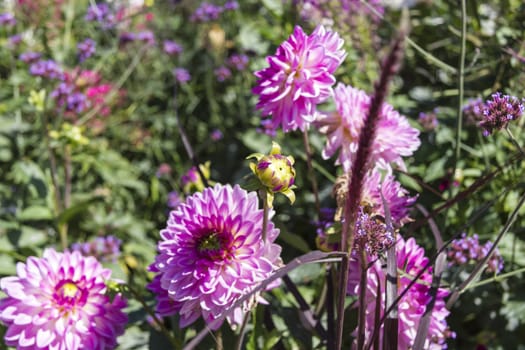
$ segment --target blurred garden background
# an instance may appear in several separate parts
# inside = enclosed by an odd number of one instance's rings
[[[148,287],[158,271],[148,267],[156,261],[161,230],[166,229],[169,213],[207,186],[231,184],[253,191],[252,153],[270,154],[273,141],[280,145],[280,153],[294,158],[295,203],[281,193],[274,194],[272,223],[279,231],[274,243],[280,246],[281,267],[308,252],[334,250],[322,239],[337,230],[332,213],[339,206],[332,191],[343,168],[323,152],[329,135],[314,123],[287,131],[275,125],[259,103],[262,92],[254,89],[263,79],[255,74],[269,66],[269,59],[299,26],[308,36],[320,26],[339,35],[345,53],[333,79],[373,96],[383,63],[400,31],[405,34],[399,71],[390,80],[386,101],[419,133],[420,144],[390,171],[404,189],[403,196],[414,197],[405,221],[395,230],[406,240],[413,237],[433,266],[441,245],[448,258],[439,285],[448,292],[445,302],[457,290],[457,301],[450,304],[441,338],[431,349],[525,349],[525,207],[523,108],[525,93],[525,4],[520,0],[469,1],[449,0],[240,0],[236,1],[142,0],[3,0],[0,4],[0,277],[21,276],[17,263],[25,263],[28,257],[42,257],[46,247],[95,257],[111,274],[107,293],[125,298],[127,322],[121,331],[113,330],[119,349],[183,349],[208,323],[202,318],[180,328],[178,312],[166,317],[155,312],[158,296]],[[231,328],[225,321],[219,329],[208,331],[196,349],[333,349],[334,306],[327,306],[327,293],[337,296],[339,260],[303,265],[289,269],[289,279],[260,294],[267,301],[253,305],[244,325]],[[8,328],[23,325],[25,321],[10,321],[9,280],[3,278],[0,309],[0,348],[38,349],[37,343],[24,347]],[[342,348],[358,348],[355,332],[359,317],[357,295],[346,296]],[[511,110],[504,125],[487,125],[487,119],[496,108]],[[316,106],[320,113],[333,110],[336,103],[327,97]],[[308,308],[322,331],[308,320]],[[408,332],[415,338],[417,326]]]

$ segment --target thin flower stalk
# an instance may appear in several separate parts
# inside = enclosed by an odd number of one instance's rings
[[[514,222],[518,215],[519,211],[525,202],[525,192],[521,197],[513,212],[509,216],[504,226],[498,234],[497,238],[495,239],[491,248],[485,257],[485,258],[478,262],[478,263],[472,272],[466,280],[459,286],[454,290],[449,299],[447,303],[447,308],[450,310],[459,297],[459,295],[467,289],[474,279],[476,279],[482,271],[491,257],[497,247],[498,244],[504,236],[512,226]]]

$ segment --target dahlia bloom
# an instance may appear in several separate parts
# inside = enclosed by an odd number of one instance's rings
[[[397,349],[410,349],[415,340],[419,323],[431,298],[429,294],[432,277],[431,271],[427,270],[401,299],[398,305],[399,318],[398,329],[399,333]],[[366,342],[369,343],[373,334],[375,324],[376,298],[380,298],[381,309],[379,314],[382,318],[384,313],[386,273],[379,258],[374,260],[367,272],[366,300],[364,304],[366,308],[365,334]],[[402,271],[398,275],[398,293],[403,292],[409,284],[428,262],[428,258],[424,256],[424,249],[418,246],[413,238],[406,240],[399,237],[396,244],[397,265],[398,271]],[[446,317],[450,314],[445,305],[445,299],[450,293],[443,288],[439,288],[433,309],[426,341],[423,348],[435,350],[446,348],[445,339],[454,334],[447,329]],[[349,271],[348,293],[352,295],[359,295],[360,266],[357,260],[351,260]],[[382,328],[379,334],[382,338]],[[378,296],[378,286],[380,292]],[[378,343],[383,344],[382,340]]]
[[[93,257],[84,257],[78,252],[59,253],[52,249],[45,249],[42,258],[29,257],[26,263],[17,263],[17,276],[7,277],[0,279],[0,287],[8,296],[0,300],[0,320],[7,325],[7,331],[4,337],[5,344],[20,349],[95,349],[100,350],[116,348],[116,338],[124,332],[124,327],[127,322],[127,315],[121,310],[126,306],[126,302],[118,293],[112,301],[107,295],[106,282],[110,279],[111,271],[105,268]]]
[[[415,202],[418,196],[409,197],[406,189],[402,188],[400,183],[396,181],[393,175],[388,172],[381,182],[381,173],[374,169],[366,178],[364,183],[362,203],[369,207],[374,214],[385,217],[385,207],[383,201],[383,197],[390,212],[392,222],[394,226],[399,227],[410,221],[408,214],[410,208]]]
[[[160,232],[161,240],[158,245],[159,254],[149,269],[158,274],[148,286],[158,297],[157,313],[164,315],[178,313],[180,317],[180,327],[186,327],[201,316],[208,325],[222,315],[226,309],[271,275],[281,265],[280,254],[281,248],[273,243],[280,231],[269,220],[266,235],[266,241],[262,241],[263,210],[258,208],[258,198],[255,192],[249,193],[237,186],[221,185],[217,184],[189,197],[170,213],[166,228]],[[252,303],[245,303],[242,308],[236,309],[226,316],[231,325],[238,325],[242,320],[242,316],[250,307]],[[261,297],[255,296],[254,300],[261,301]]]
[[[337,33],[326,30],[323,26],[318,26],[311,35],[306,35],[300,27],[296,26],[291,36],[277,48],[275,55],[267,57],[268,67],[256,72],[254,76],[258,77],[257,86],[252,89],[253,93],[259,95],[259,100],[257,108],[262,110],[263,115],[271,116],[272,125],[275,130],[281,125],[284,132],[298,129],[302,131],[306,130],[313,117],[317,105],[327,100],[332,95],[332,86],[335,82],[334,72],[345,58],[346,54],[342,47],[344,42]]]
[[[328,113],[317,113],[316,122],[320,132],[329,136],[322,154],[326,160],[339,151],[336,165],[342,165],[345,172],[349,172],[355,159],[359,141],[359,135],[370,107],[371,99],[364,91],[339,83],[335,89],[335,97],[336,111]],[[419,131],[411,126],[406,118],[393,109],[391,105],[384,103],[380,111],[380,119],[376,132],[376,136],[372,146],[371,163],[380,168],[389,169],[391,163],[398,165],[401,169],[406,170],[402,157],[411,155],[420,146]]]

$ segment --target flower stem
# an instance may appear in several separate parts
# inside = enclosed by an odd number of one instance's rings
[[[263,220],[261,236],[264,244],[266,241],[267,230],[268,222],[269,209],[267,197],[267,193],[265,190],[261,190],[260,189],[259,194],[263,202]]]
[[[359,297],[358,304],[359,302],[358,310],[359,308],[358,331],[358,349],[364,349],[365,341],[366,312],[366,303],[367,277],[367,261],[366,250],[360,250],[360,255],[359,257],[361,273],[359,285]]]
[[[125,289],[130,292],[131,295],[141,304],[144,309],[152,318],[156,324],[160,327],[161,331],[164,335],[170,342],[175,350],[181,350],[182,346],[181,342],[177,339],[174,336],[166,327],[164,323],[147,304],[138,292],[128,284],[126,284]]]
[[[507,220],[504,226],[498,234],[491,247],[484,258],[477,264],[472,272],[469,276],[461,285],[457,287],[451,295],[446,305],[446,307],[450,310],[453,305],[457,300],[462,292],[467,289],[475,278],[477,278],[497,247],[497,246],[503,237],[508,231],[511,227],[516,219],[521,208],[525,202],[525,193],[523,193],[515,209],[510,215]]]
[[[347,287],[348,277],[348,271],[350,254],[348,252],[344,252],[345,255],[342,258],[339,273],[339,287],[337,299],[337,323],[336,328],[335,349],[342,349],[342,342],[344,326],[344,306],[346,298]]]
[[[307,130],[303,131],[303,141],[305,149],[307,163],[308,173],[309,180],[311,181],[312,189],[314,196],[317,215],[319,218],[320,212],[320,207],[319,192],[318,185],[314,170],[312,164],[312,152],[309,141]]]
[[[456,134],[455,155],[454,168],[451,177],[453,177],[456,171],[461,154],[461,136],[462,130],[463,110],[464,88],[464,79],[465,61],[466,47],[467,25],[466,0],[461,0],[461,37],[460,57],[458,73],[458,102],[456,126]]]
[[[525,157],[525,152],[516,139],[513,135],[508,126],[505,129],[511,141],[514,145],[518,149],[521,154],[521,155]]]

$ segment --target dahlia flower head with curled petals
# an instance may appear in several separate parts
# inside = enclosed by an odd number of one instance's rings
[[[359,136],[370,107],[371,99],[364,91],[339,83],[334,90],[334,95],[336,111],[325,113],[317,112],[315,124],[321,133],[327,135],[327,143],[322,153],[323,159],[327,159],[339,152],[335,165],[342,165],[345,172],[349,172],[355,159],[359,141]],[[375,167],[389,170],[392,162],[405,171],[405,166],[402,157],[409,156],[420,146],[419,131],[411,126],[406,118],[393,109],[391,105],[384,103],[380,110],[379,122],[376,131],[376,136],[372,146],[370,160]]]
[[[373,169],[366,178],[364,184],[362,203],[372,207],[372,213],[386,217],[386,213],[385,202],[388,207],[391,217],[391,221],[395,227],[400,227],[411,221],[408,215],[410,209],[417,199],[418,196],[410,197],[408,191],[402,187],[400,183],[396,181],[394,177],[391,173],[387,172],[382,179],[382,175],[377,169]]]
[[[428,304],[431,300],[430,289],[432,281],[432,271],[430,267],[418,279],[401,299],[398,305],[398,341],[397,348],[405,350],[412,348],[416,337],[419,325]],[[379,304],[381,308],[379,315],[383,317],[385,310],[385,285],[387,276],[386,266],[380,259],[369,258],[370,267],[367,271],[366,298],[364,303],[366,307],[365,336],[366,342],[369,344],[374,333],[377,298],[380,297]],[[398,237],[396,244],[396,256],[398,272],[398,295],[402,293],[427,264],[429,260],[425,255],[424,249],[418,246],[414,238],[410,238],[405,241],[402,237]],[[438,288],[435,303],[433,309],[427,336],[423,348],[433,350],[446,349],[446,338],[455,336],[448,328],[446,318],[450,312],[446,309],[445,298],[449,295],[449,291],[443,288]],[[349,269],[348,294],[359,296],[361,269],[357,260],[351,259]],[[379,332],[381,339],[383,331]],[[383,344],[382,338],[378,344]]]
[[[83,349],[106,350],[113,349],[117,346],[116,338],[123,333],[127,318],[122,309],[126,307],[126,301],[118,294],[111,300],[107,294],[106,282],[110,279],[111,271],[105,268],[93,257],[84,257],[78,252],[69,252],[59,253],[52,249],[45,249],[42,258],[29,257],[26,263],[17,263],[17,275],[0,279],[0,287],[8,296],[0,300],[0,320],[8,327],[4,336],[5,344],[20,349],[56,349],[79,350]]]
[[[344,42],[337,33],[327,30],[322,26],[318,26],[310,35],[306,35],[300,26],[296,26],[291,36],[277,48],[275,55],[267,57],[268,67],[256,72],[255,75],[258,79],[257,84],[252,90],[254,94],[259,95],[257,106],[265,116],[270,116],[273,129],[282,127],[284,132],[300,129],[302,131],[306,130],[314,116],[317,105],[327,100],[332,95],[332,86],[336,81],[333,75],[346,56],[343,46]]]
[[[259,209],[259,202],[256,192],[249,193],[237,186],[216,184],[213,188],[209,187],[189,197],[170,213],[166,228],[160,232],[161,240],[158,244],[158,255],[149,270],[158,273],[148,287],[158,296],[157,312],[163,316],[178,313],[180,317],[180,327],[186,327],[202,316],[209,327],[216,329],[223,323],[211,324],[224,314],[225,310],[251,291],[261,282],[267,279],[282,263],[280,257],[281,247],[273,243],[280,231],[268,220],[266,240],[262,240],[263,210]],[[249,310],[254,301],[265,302],[256,292],[253,299],[228,313],[226,317],[231,326],[236,326],[242,322],[243,313]],[[279,282],[269,284],[268,289],[275,287]]]

